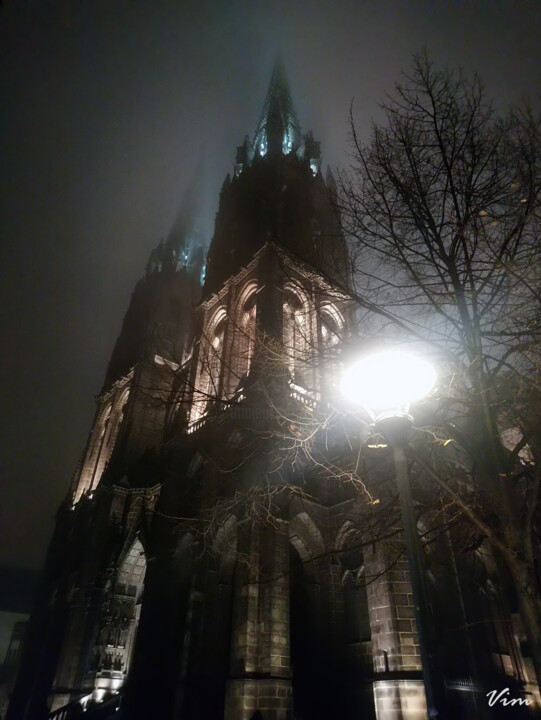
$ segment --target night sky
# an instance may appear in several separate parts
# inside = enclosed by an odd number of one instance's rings
[[[348,113],[353,97],[360,135],[366,135],[378,101],[409,64],[411,54],[426,45],[435,60],[479,72],[489,92],[503,104],[529,94],[538,103],[541,71],[541,4],[540,0],[433,1],[281,2],[161,2],[157,0],[72,0],[68,2],[5,0],[0,6],[0,227],[1,337],[0,564],[40,568],[52,530],[54,513],[66,490],[87,436],[109,356],[134,284],[143,272],[150,249],[167,234],[188,187],[203,167],[200,223],[210,238],[220,185],[233,165],[235,146],[255,130],[274,60],[280,54],[285,64],[301,125],[322,141],[323,159],[333,166],[347,162]]]

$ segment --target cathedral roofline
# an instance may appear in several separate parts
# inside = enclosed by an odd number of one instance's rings
[[[344,285],[336,290],[336,281],[324,274],[307,260],[298,255],[286,246],[278,241],[274,240],[268,240],[257,250],[248,264],[244,266],[236,273],[231,274],[223,283],[219,290],[213,292],[202,299],[196,307],[207,309],[213,305],[229,292],[231,285],[250,275],[256,268],[262,257],[269,249],[273,249],[290,268],[318,283],[321,287],[344,300],[349,300],[353,297]]]

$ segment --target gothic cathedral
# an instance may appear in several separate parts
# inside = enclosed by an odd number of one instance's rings
[[[401,543],[393,492],[384,490],[392,471],[379,450],[359,454],[359,431],[336,407],[338,373],[347,347],[358,341],[346,242],[340,230],[332,174],[322,175],[319,141],[301,131],[282,66],[275,67],[256,133],[238,148],[233,173],[224,183],[209,251],[188,217],[180,217],[167,239],[152,252],[144,277],[137,283],[109,364],[88,441],[58,516],[7,720],[70,720],[77,717],[132,720],[313,720],[343,718],[424,720],[427,712],[411,585]],[[435,639],[446,650],[439,671],[450,719],[486,717],[477,699],[490,688],[526,682],[528,670],[512,608],[490,593],[490,567],[480,558],[467,562],[453,553],[453,538],[445,535],[429,560]]]

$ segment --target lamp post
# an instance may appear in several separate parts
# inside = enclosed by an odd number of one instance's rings
[[[433,672],[434,664],[432,645],[429,641],[428,621],[430,617],[428,593],[415,517],[407,464],[406,449],[412,421],[409,411],[410,404],[427,394],[435,384],[436,376],[434,369],[426,360],[400,351],[383,351],[362,358],[352,365],[344,374],[341,385],[342,392],[351,402],[362,405],[370,416],[379,432],[386,438],[392,450],[410,575],[428,712],[430,718],[441,717],[436,709]]]

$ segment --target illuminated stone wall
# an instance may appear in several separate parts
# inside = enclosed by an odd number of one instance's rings
[[[239,534],[239,549],[245,559],[237,568],[235,587],[231,652],[231,677],[227,685],[225,719],[230,720],[249,720],[257,709],[269,720],[287,720],[290,716],[291,694],[289,638],[289,543],[286,523],[278,523],[275,529],[259,525],[241,528]]]
[[[422,669],[408,564],[405,559],[397,561],[397,549],[389,547],[388,543],[381,542],[365,554],[365,567],[367,575],[371,580],[367,586],[368,601],[372,636],[372,650],[375,676],[374,681],[374,697],[377,720],[424,720],[427,711],[423,680],[419,677]]]

